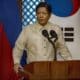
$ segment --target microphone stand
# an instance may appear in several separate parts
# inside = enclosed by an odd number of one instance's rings
[[[56,37],[56,39],[54,40],[54,42],[50,39],[54,37],[49,37],[49,34],[48,34],[47,30],[44,30],[42,31],[42,35],[47,38],[48,40],[51,43],[54,49],[54,61],[56,61],[57,60],[57,56],[56,56],[56,47],[55,47],[55,44],[54,44],[57,39],[57,37]],[[53,30],[50,32],[51,36],[57,36],[57,34],[55,34],[55,32]],[[54,35],[55,34],[55,35]]]
[[[56,49],[55,44],[53,43],[57,40],[54,40],[54,42],[48,37],[48,40],[52,45],[54,49],[54,61],[57,61]]]

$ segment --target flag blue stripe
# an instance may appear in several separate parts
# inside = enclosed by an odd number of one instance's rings
[[[0,23],[1,21],[4,25],[4,28],[7,36],[9,40],[12,47],[13,47],[16,40],[22,28],[22,24],[19,13],[18,5],[17,0],[0,0]]]

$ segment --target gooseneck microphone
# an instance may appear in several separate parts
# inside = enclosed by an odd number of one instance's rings
[[[53,43],[56,42],[57,38],[58,40],[56,32],[53,30],[50,31],[50,33],[51,37],[50,38],[47,30],[43,30],[42,33],[42,35],[48,39],[48,40],[52,45],[54,49],[54,61],[56,61],[57,60],[56,51],[55,43]],[[51,40],[52,38],[56,38],[55,39],[54,42]]]
[[[43,36],[47,38],[49,38],[49,35],[47,30],[43,30],[42,33]]]
[[[57,42],[55,41],[59,39],[58,38],[56,32],[53,30],[50,31],[51,39],[54,38],[55,38],[54,42]]]

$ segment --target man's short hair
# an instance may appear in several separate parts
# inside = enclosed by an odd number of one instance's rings
[[[52,11],[52,10],[51,6],[47,3],[45,2],[41,2],[37,5],[36,10],[36,14],[38,9],[38,8],[43,7],[45,7],[50,15]]]

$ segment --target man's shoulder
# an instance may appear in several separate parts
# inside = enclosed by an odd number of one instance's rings
[[[51,23],[49,23],[50,25],[49,29],[52,30],[56,31],[56,33],[61,32],[61,29],[60,25],[49,22]]]
[[[49,22],[49,26],[50,25],[54,27],[56,26],[57,27],[61,27],[59,25],[51,22]]]
[[[55,28],[53,29],[57,28],[55,29],[60,29],[60,25],[50,22],[49,23],[50,27]]]
[[[36,27],[36,23],[32,23],[34,24],[30,24],[24,27],[24,29],[30,29],[34,27],[35,25]]]

